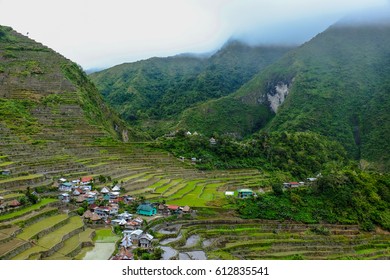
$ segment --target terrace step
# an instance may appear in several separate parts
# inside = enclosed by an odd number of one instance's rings
[[[17,238],[13,238],[13,239],[5,243],[0,244],[0,260],[10,259],[21,252],[22,252],[32,246],[29,242]]]

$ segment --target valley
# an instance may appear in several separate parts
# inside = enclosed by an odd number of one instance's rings
[[[47,47],[7,27],[0,27],[0,260],[136,259],[390,259],[390,200],[388,106],[387,50],[389,26],[353,28],[342,26],[331,27],[300,47],[266,46],[254,47],[231,40],[212,56],[199,58],[184,55],[167,58],[154,58],[132,64],[125,64],[87,76],[81,67]]]

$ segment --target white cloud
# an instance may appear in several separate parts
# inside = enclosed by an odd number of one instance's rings
[[[322,28],[344,14],[360,9],[385,4],[389,0],[352,0],[348,1],[330,0],[297,0],[293,1],[283,0],[266,1],[262,0],[121,0],[104,1],[100,0],[0,0],[0,24],[10,26],[24,34],[29,33],[31,37],[54,49],[87,68],[99,66],[109,66],[127,61],[132,61],[153,56],[173,55],[182,52],[203,52],[217,47],[233,35],[260,40],[275,40],[278,36],[282,42],[286,35],[283,26],[292,26],[296,22],[301,29],[306,18],[314,21],[321,16],[322,20],[317,28]],[[308,32],[320,32],[313,27]],[[292,28],[286,30],[291,33]]]

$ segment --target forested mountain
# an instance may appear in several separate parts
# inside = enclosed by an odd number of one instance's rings
[[[189,55],[182,55],[165,58],[154,58],[134,63],[124,64],[90,75],[91,79],[95,82],[108,102],[118,111],[123,118],[134,124],[141,124],[143,128],[149,125],[149,131],[158,136],[172,129],[177,117],[187,108],[198,103],[228,95],[234,92],[257,73],[275,61],[292,48],[273,46],[252,47],[236,41],[230,41],[212,56],[203,58]],[[162,129],[156,132],[156,125]]]
[[[291,51],[280,60],[258,74],[233,95],[201,104],[186,111],[180,123],[183,128],[208,133],[234,133],[244,137],[261,128],[271,132],[288,131],[292,132],[307,131],[315,132],[340,142],[346,149],[351,157],[376,162],[379,167],[388,167],[390,158],[390,63],[390,24],[384,21],[377,23],[362,23],[358,24],[338,23],[328,29],[300,47]],[[276,116],[270,122],[271,114]]]

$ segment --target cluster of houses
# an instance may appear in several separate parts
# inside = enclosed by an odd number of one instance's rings
[[[245,199],[246,198],[256,197],[257,195],[254,191],[250,189],[244,188],[245,189],[240,189],[235,192],[233,191],[226,191],[224,196],[231,197],[235,196],[235,195],[237,191],[237,198]],[[309,178],[306,179],[306,182],[300,181],[302,182],[284,182],[283,185],[284,189],[297,188],[305,185],[309,185],[317,180],[318,175],[317,177]]]
[[[123,230],[123,237],[119,246],[119,253],[112,257],[112,260],[130,260],[134,259],[132,251],[133,249],[138,248],[151,249],[153,243],[154,237],[146,232],[145,232],[140,229],[135,230]]]
[[[306,182],[300,181],[302,182],[287,182],[283,183],[283,187],[287,189],[300,187],[305,185],[309,185],[317,180],[317,177],[312,177],[314,178],[308,178],[307,177]],[[320,176],[320,175],[321,174],[317,175]]]
[[[146,202],[141,204],[140,204],[137,209],[137,214],[147,216],[153,216],[157,214],[159,214],[165,216],[173,215],[178,214],[187,214],[191,213],[192,209],[188,206],[169,205],[165,204],[157,203],[150,203]]]
[[[120,201],[128,202],[132,200],[132,197],[126,196],[120,197],[120,192],[121,188],[119,186],[115,186],[111,189],[108,187],[104,187],[100,192],[96,190],[92,190],[92,185],[93,177],[84,177],[77,180],[69,181],[64,178],[59,179],[58,184],[58,189],[60,193],[58,197],[60,201],[65,202],[70,202],[72,197],[77,203],[83,203],[85,200],[89,205],[95,203],[96,201],[101,200],[107,201],[111,203],[117,203]]]

